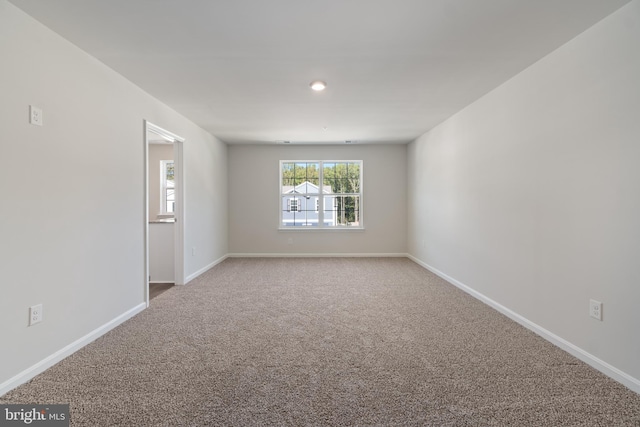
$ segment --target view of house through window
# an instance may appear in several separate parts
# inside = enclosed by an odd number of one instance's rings
[[[175,192],[174,169],[174,160],[161,160],[161,186],[160,190],[161,192],[160,198],[161,202],[161,213],[166,214],[175,212]]]
[[[358,160],[348,161],[280,161],[281,210],[280,215],[280,227],[317,227],[321,228],[342,227],[362,227],[362,161]]]

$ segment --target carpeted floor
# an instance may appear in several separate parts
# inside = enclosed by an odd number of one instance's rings
[[[151,307],[24,385],[1,397],[0,403],[70,403],[72,426],[252,426],[275,425],[308,426],[398,426],[640,426],[640,397],[407,259],[323,258],[294,258],[290,259],[228,259],[186,286],[174,287],[155,298]]]
[[[153,284],[149,284],[149,299],[152,300],[161,294],[173,287],[175,285],[172,283],[151,283]]]

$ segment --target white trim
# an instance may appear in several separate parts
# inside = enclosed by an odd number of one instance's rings
[[[327,257],[361,258],[366,257],[377,258],[382,257],[391,258],[408,257],[408,254],[404,253],[229,253],[226,257],[233,258],[303,258],[316,257],[320,258]]]
[[[174,144],[174,186],[175,194],[174,217],[176,221],[174,228],[174,260],[175,264],[174,269],[175,285],[182,285],[186,283],[185,274],[185,217],[185,208],[185,179],[184,150],[184,139]]]
[[[82,348],[139,313],[147,307],[147,303],[143,302],[108,322],[42,360],[11,378],[0,385],[0,397],[11,390],[28,381],[44,371]]]
[[[626,373],[589,353],[583,349],[560,337],[495,301],[481,293],[451,277],[435,268],[408,254],[407,257],[416,263],[447,281],[467,293],[493,308],[518,323],[560,348],[611,378],[627,387],[633,391],[640,394],[640,380]]]
[[[149,147],[148,132],[152,124],[144,120],[143,123],[143,153],[143,195],[143,247],[143,291],[146,307],[149,307],[150,302],[149,293],[150,268],[149,251],[149,197]]]
[[[327,226],[323,227],[311,226],[284,226],[277,228],[278,231],[295,232],[336,232],[355,231],[359,231],[361,232],[365,230],[365,227],[361,226]]]
[[[206,266],[195,272],[185,278],[185,284],[189,283],[191,281],[201,275],[226,259],[229,255],[228,254],[214,261]]]
[[[154,133],[160,136],[167,141],[172,143],[177,142],[184,142],[185,139],[156,125],[146,120],[145,119],[146,126],[146,130]]]

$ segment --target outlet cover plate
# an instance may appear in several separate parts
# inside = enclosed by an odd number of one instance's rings
[[[43,318],[43,308],[42,304],[38,304],[38,305],[31,306],[29,309],[29,326],[36,324],[41,322]]]
[[[30,105],[29,108],[30,114],[30,118],[29,120],[31,125],[41,126],[43,125],[42,114],[43,114],[42,109],[39,108],[32,105]]]
[[[603,302],[602,304],[602,302],[591,299],[589,305],[589,312],[590,316],[600,321],[602,321]]]

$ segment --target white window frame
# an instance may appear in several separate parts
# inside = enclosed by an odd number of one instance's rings
[[[302,230],[306,231],[323,230],[340,230],[347,231],[364,230],[364,200],[363,196],[364,192],[363,172],[364,168],[364,164],[363,160],[280,160],[278,172],[279,176],[278,206],[279,214],[279,220],[278,229],[284,231],[293,231]],[[283,223],[283,211],[293,211],[289,209],[283,209],[283,198],[288,197],[296,197],[289,193],[284,193],[282,180],[283,174],[283,165],[287,163],[317,163],[319,166],[319,194],[308,194],[312,197],[317,196],[316,207],[316,212],[318,215],[317,226],[311,227],[307,225],[293,226],[285,226]],[[324,163],[358,163],[360,168],[360,185],[359,192],[355,193],[339,193],[323,194],[323,190],[324,179],[323,175],[324,171]],[[325,197],[333,195],[344,196],[357,196],[359,199],[359,225],[324,225],[324,212]],[[337,202],[337,198],[333,198],[334,206]]]

